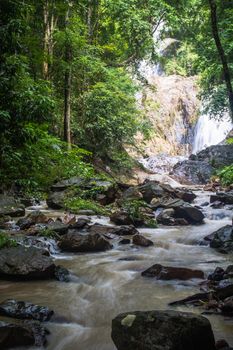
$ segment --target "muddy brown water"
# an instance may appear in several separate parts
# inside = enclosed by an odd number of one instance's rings
[[[169,302],[183,298],[199,291],[197,280],[185,281],[158,281],[140,276],[141,272],[155,263],[160,263],[164,265],[179,266],[201,269],[207,274],[219,265],[224,267],[232,263],[232,256],[220,254],[206,246],[202,246],[197,243],[205,236],[219,228],[231,222],[231,211],[223,209],[216,210],[205,208],[207,217],[204,224],[199,226],[173,227],[162,226],[157,229],[140,229],[142,233],[154,242],[154,246],[147,248],[115,245],[113,250],[101,253],[91,254],[59,254],[54,256],[56,263],[64,266],[72,272],[72,280],[69,284],[56,281],[16,282],[18,283],[0,281],[0,299],[12,298],[49,306],[59,317],[58,321],[45,324],[51,333],[48,337],[48,350],[112,350],[116,349],[111,339],[111,322],[114,317],[121,312],[140,310],[165,309],[172,309],[200,313],[204,310],[196,308],[183,306],[174,308],[168,307]],[[233,346],[233,320],[220,316],[212,315],[208,317],[212,325],[216,339],[224,338]],[[196,205],[206,201],[208,194],[199,191]],[[108,218],[100,218],[92,217],[93,222],[109,223]],[[53,217],[62,213],[44,211]]]

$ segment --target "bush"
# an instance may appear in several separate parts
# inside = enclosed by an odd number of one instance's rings
[[[217,174],[220,178],[221,182],[224,185],[228,185],[226,186],[233,184],[233,163],[232,165],[224,167],[224,168],[220,170]]]
[[[46,191],[54,181],[67,178],[74,176],[89,178],[93,177],[95,173],[93,168],[84,158],[90,158],[91,153],[77,147],[73,146],[72,150],[68,151],[66,144],[48,133],[46,125],[38,126],[37,124],[31,123],[25,123],[23,129],[28,142],[19,148],[14,148],[9,144],[5,146],[2,156],[2,170],[0,176],[0,181],[9,186],[14,183],[18,189],[28,192],[39,191]]]

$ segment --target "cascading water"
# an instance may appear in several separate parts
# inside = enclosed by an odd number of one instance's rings
[[[212,145],[215,145],[221,142],[225,139],[227,134],[232,130],[233,126],[232,122],[228,114],[224,114],[222,118],[218,121],[211,117],[210,115],[202,114],[199,118],[196,124],[194,131],[194,139],[192,152],[195,154],[204,149]]]

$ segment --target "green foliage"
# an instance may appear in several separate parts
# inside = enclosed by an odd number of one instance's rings
[[[37,124],[31,123],[24,124],[24,134],[27,134],[27,142],[19,148],[14,148],[9,144],[4,147],[2,158],[2,163],[3,167],[0,176],[0,181],[9,185],[13,183],[21,188],[30,192],[39,189],[46,192],[54,181],[67,178],[77,175],[86,178],[90,178],[94,176],[94,168],[85,161],[85,158],[91,157],[91,153],[74,146],[69,152],[67,149],[66,144],[48,133],[46,126],[37,127]]]
[[[8,248],[17,246],[17,242],[11,238],[5,233],[0,232],[0,249],[4,248]]]
[[[47,238],[58,239],[59,237],[59,235],[55,232],[52,230],[48,228],[43,228],[45,229],[41,229],[39,232],[39,236],[41,236]]]
[[[109,213],[109,211],[105,208],[107,207],[102,207],[101,205],[96,202],[92,200],[84,199],[76,197],[75,197],[65,201],[65,204],[66,208],[74,213],[78,213],[81,210],[90,210],[99,215],[108,215]]]
[[[224,168],[220,170],[217,174],[220,178],[222,184],[225,185],[232,185],[233,183],[233,163],[232,165],[224,167]]]

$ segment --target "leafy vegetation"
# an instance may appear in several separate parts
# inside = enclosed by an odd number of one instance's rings
[[[221,181],[223,185],[232,185],[233,183],[233,165],[229,165],[231,166],[227,166],[220,170],[217,174],[220,178]]]
[[[72,198],[67,200],[66,200],[65,204],[66,208],[73,212],[73,213],[77,213],[81,210],[90,210],[94,212],[95,214],[100,215],[108,215],[109,213],[109,211],[104,207],[99,204],[93,200],[84,199],[75,197]]]
[[[14,239],[10,238],[8,234],[0,232],[0,249],[4,248],[8,248],[17,246],[17,242]]]

